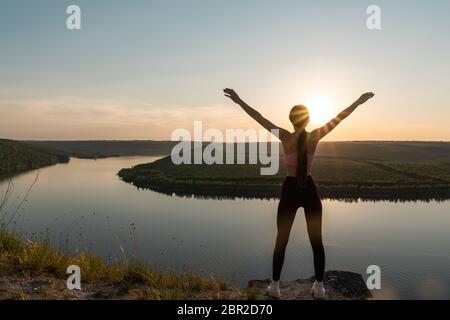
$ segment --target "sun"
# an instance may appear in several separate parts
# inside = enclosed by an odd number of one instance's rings
[[[314,96],[307,100],[306,101],[306,107],[308,108],[310,116],[310,120],[311,124],[316,125],[320,125],[324,124],[333,118],[335,115],[336,110],[331,100],[324,96]]]

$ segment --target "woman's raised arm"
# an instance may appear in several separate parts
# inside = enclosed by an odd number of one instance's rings
[[[312,131],[311,136],[313,140],[318,141],[320,140],[333,130],[338,124],[346,118],[359,106],[366,102],[370,99],[374,97],[374,93],[370,92],[364,94],[350,106],[337,115],[334,119],[330,120],[328,123],[321,127]]]
[[[289,136],[290,132],[287,130],[279,127],[274,124],[270,121],[264,117],[257,111],[244,102],[234,90],[228,88],[223,90],[226,97],[230,98],[232,101],[241,106],[242,109],[251,117],[263,127],[270,132],[273,133],[273,130],[278,130],[279,134],[278,138],[283,141]]]

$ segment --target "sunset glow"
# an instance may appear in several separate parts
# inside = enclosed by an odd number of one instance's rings
[[[310,121],[312,125],[320,125],[324,124],[337,115],[337,111],[332,101],[328,97],[318,95],[306,100],[306,105],[309,111],[310,115]]]
[[[123,3],[111,6],[107,0],[90,1],[80,0],[76,3],[82,10],[83,27],[79,30],[68,30],[64,22],[67,17],[65,4],[54,5],[55,0],[35,1],[2,1],[0,13],[0,37],[2,41],[0,62],[0,138],[23,140],[169,140],[173,131],[179,128],[191,128],[195,121],[203,121],[206,126],[223,130],[235,128],[257,128],[258,124],[222,95],[222,89],[228,87],[235,89],[243,100],[274,123],[290,130],[289,111],[295,105],[302,104],[308,107],[311,119],[308,131],[324,124],[353,103],[363,92],[374,91],[377,97],[364,106],[324,139],[329,140],[393,140],[450,141],[448,90],[450,86],[450,46],[446,32],[450,27],[450,1],[437,1],[432,7],[425,0],[410,6],[407,0],[376,2],[390,14],[390,25],[380,30],[369,30],[366,24],[366,7],[358,2],[331,2],[324,6],[320,2],[292,1],[285,5],[272,1],[207,1],[179,2],[176,6],[170,1],[153,2],[136,0],[132,6]],[[418,23],[412,23],[411,16],[417,17]],[[412,15],[405,14],[405,5]]]

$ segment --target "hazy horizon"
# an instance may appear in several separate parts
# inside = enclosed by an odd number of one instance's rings
[[[448,94],[450,86],[450,41],[446,40],[450,29],[450,2],[445,0],[423,1],[322,1],[214,1],[192,0],[188,2],[175,0],[159,1],[78,0],[74,1],[44,0],[40,1],[19,0],[0,3],[0,38],[2,42],[0,57],[0,136],[5,139],[70,141],[91,140],[144,140],[169,141],[173,130],[180,128],[192,129],[194,120],[203,120],[205,129],[259,128],[240,108],[223,97],[222,88],[231,86],[251,105],[276,124],[291,130],[287,113],[294,104],[307,104],[312,115],[311,129],[320,125],[349,105],[365,91],[375,91],[376,97],[358,110],[326,138],[330,141],[450,141]],[[70,31],[66,28],[66,7],[72,4],[80,5],[82,13],[82,30]],[[382,29],[374,32],[366,28],[366,8],[373,3],[381,7]]]
[[[34,142],[32,141],[41,142],[47,141],[54,142],[94,142],[98,141],[105,142],[135,142],[133,141],[140,142],[179,142],[176,140],[165,140],[143,139],[124,139],[126,140],[118,139],[93,139],[79,140],[75,139],[59,140],[58,139],[52,140],[27,139],[21,139],[16,141],[21,141],[25,142],[27,141]],[[331,142],[329,143],[338,142],[353,142],[357,143],[362,142],[391,142],[400,143],[404,142],[415,143],[413,142],[422,143],[450,143],[450,140],[334,140],[326,139],[328,140],[321,141],[321,143],[326,142]],[[215,142],[219,143],[225,141],[219,141],[203,140],[202,142],[208,143],[211,142]],[[246,141],[246,143],[256,143],[251,141]],[[194,142],[198,140],[196,140],[189,140]],[[16,140],[14,139],[6,139],[7,140]],[[237,142],[242,143],[242,140]],[[1,140],[6,138],[2,138],[0,137]]]

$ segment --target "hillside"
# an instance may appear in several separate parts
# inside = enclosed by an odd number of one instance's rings
[[[356,200],[360,198],[365,199],[390,200],[441,200],[450,198],[450,143],[394,142],[339,142],[335,143],[324,143],[319,146],[313,169],[313,176],[324,198]],[[120,171],[119,175],[124,181],[129,182],[138,187],[147,188],[167,194],[175,194],[189,196],[234,198],[238,197],[275,198],[279,196],[280,188],[285,172],[283,156],[280,156],[280,170],[276,176],[260,176],[260,165],[184,165],[176,166],[172,164],[170,156],[149,164],[141,165]]]
[[[399,161],[436,161],[438,160],[450,162],[450,143],[446,142],[371,142],[359,141],[361,142],[322,142],[319,146],[316,152],[317,156],[326,157],[348,158]],[[143,141],[25,141],[27,144],[61,153],[70,156],[85,158],[125,156],[162,156],[169,155],[172,149],[178,142],[169,141]]]
[[[70,161],[67,156],[58,154],[42,149],[37,148],[17,141],[0,139],[0,178],[3,177],[31,170],[46,166],[53,165],[57,163],[62,163]]]
[[[176,142],[162,141],[26,141],[26,143],[35,146],[42,148],[50,149],[68,156],[79,158],[100,158],[126,156],[159,156],[168,155]]]

